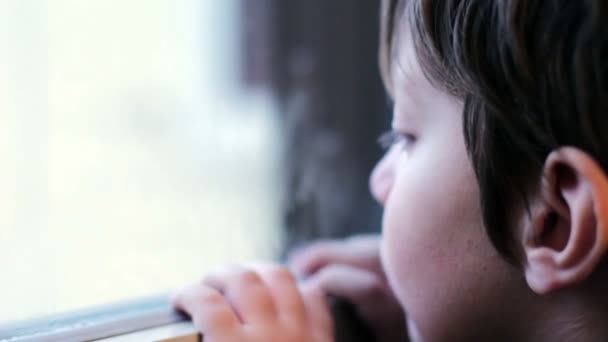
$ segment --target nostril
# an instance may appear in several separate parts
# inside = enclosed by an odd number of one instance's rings
[[[386,182],[382,182],[380,186],[379,187],[379,192],[377,197],[377,201],[382,205],[385,205],[389,195],[391,187],[390,188],[390,183]]]
[[[369,189],[372,196],[377,202],[380,202],[379,196],[379,192],[377,190],[377,182],[375,174],[375,172],[372,172],[369,179]]]
[[[372,173],[370,177],[370,191],[375,200],[381,204],[384,205],[390,191],[392,181],[386,172],[382,172],[382,171],[378,166]]]
[[[398,158],[400,150],[395,145],[389,149],[381,160],[377,164],[370,176],[370,191],[375,199],[383,206],[386,202],[393,186]]]

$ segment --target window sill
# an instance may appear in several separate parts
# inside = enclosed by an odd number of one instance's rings
[[[92,341],[122,342],[133,341],[194,342],[199,340],[194,328],[187,318],[177,313],[169,306],[166,295],[126,302],[67,314],[51,316],[0,326],[0,342],[38,342],[61,341],[69,342]]]
[[[144,341],[167,342],[200,342],[201,340],[200,335],[199,335],[191,322],[182,322],[180,323],[173,324],[155,328],[137,332],[99,340],[95,340],[98,342],[140,342]]]

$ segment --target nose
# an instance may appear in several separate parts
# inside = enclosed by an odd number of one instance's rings
[[[377,164],[371,174],[369,182],[370,191],[377,202],[384,206],[392,189],[395,177],[395,168],[399,151],[397,146],[392,146]]]

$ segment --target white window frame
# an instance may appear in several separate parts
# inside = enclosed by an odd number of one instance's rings
[[[0,342],[36,342],[59,341],[72,342],[89,341],[120,342],[137,341],[190,342],[197,342],[201,340],[194,327],[188,318],[174,311],[170,306],[166,295],[151,297],[88,309],[65,314],[54,315],[0,326]]]

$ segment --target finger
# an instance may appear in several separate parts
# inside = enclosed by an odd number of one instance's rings
[[[290,267],[299,278],[304,278],[316,272],[327,265],[333,263],[350,263],[353,256],[352,246],[344,241],[338,240],[328,240],[326,241],[318,241],[295,252],[288,260]]]
[[[316,242],[306,247],[296,250],[289,258],[288,263],[290,267],[298,277],[305,277],[310,275],[329,264],[338,263],[370,269],[380,269],[379,258],[379,238],[375,235],[363,235],[354,237],[344,240],[328,240]]]
[[[204,284],[212,287],[224,294],[242,323],[264,323],[274,320],[277,314],[274,302],[269,290],[259,275],[251,269],[235,266],[207,275],[203,281]]]
[[[256,265],[254,267],[262,277],[263,280],[272,295],[279,318],[284,321],[295,324],[299,324],[307,319],[305,304],[294,276],[286,267],[275,265]]]
[[[197,284],[188,287],[174,295],[171,300],[173,306],[178,310],[183,311],[191,317],[194,325],[203,334],[209,336],[232,336],[239,333],[240,323],[236,315],[222,294],[215,289]]]
[[[401,326],[405,319],[405,312],[385,279],[376,273],[359,268],[343,265],[329,265],[305,281],[312,287],[318,288],[328,294],[344,299],[354,305],[357,312],[366,323],[380,336],[392,336],[384,340],[400,340],[393,337],[402,335],[402,331],[393,329]]]
[[[309,325],[312,329],[314,327],[313,331],[333,331],[333,320],[331,316],[329,305],[327,297],[321,288],[320,288],[308,283],[303,283],[299,286],[304,299]]]
[[[388,295],[392,294],[385,281],[379,277],[376,273],[348,265],[333,264],[324,268],[306,280],[310,286],[322,289],[324,293],[345,299],[357,306],[368,307],[373,307],[375,302]]]

